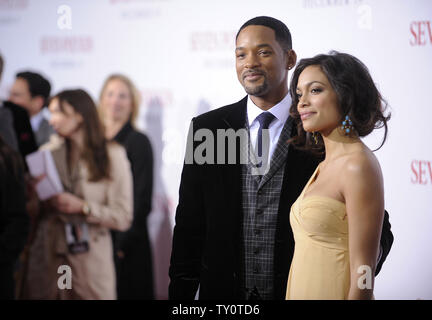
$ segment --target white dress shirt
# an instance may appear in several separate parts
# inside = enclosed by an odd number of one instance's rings
[[[41,123],[44,118],[43,109],[40,112],[30,118],[30,120],[33,132],[37,132],[39,129]]]
[[[269,159],[271,159],[276,147],[281,133],[284,125],[289,116],[289,111],[291,104],[291,98],[288,93],[280,102],[268,110],[267,111],[273,114],[275,118],[269,125],[270,144],[269,153]],[[259,122],[255,119],[264,111],[254,104],[249,95],[248,97],[247,104],[247,115],[249,127],[251,144],[252,147],[255,148],[257,140],[257,136],[259,127]]]

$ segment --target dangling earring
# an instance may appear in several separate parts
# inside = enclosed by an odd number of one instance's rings
[[[312,132],[312,136],[316,145],[318,144],[318,137],[316,132]]]
[[[354,129],[352,122],[349,117],[350,116],[346,115],[345,120],[342,121],[342,124],[341,129],[344,131],[345,135],[349,135]]]

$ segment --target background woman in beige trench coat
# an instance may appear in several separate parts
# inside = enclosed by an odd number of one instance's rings
[[[63,186],[64,192],[40,204],[39,220],[35,238],[30,248],[28,271],[26,278],[25,295],[30,299],[116,299],[115,280],[112,245],[109,229],[122,230],[128,229],[132,221],[133,190],[130,166],[125,150],[118,143],[105,141],[102,125],[99,120],[95,104],[86,92],[80,89],[63,91],[53,98],[48,106],[51,113],[50,122],[58,134],[53,136],[49,143],[41,147],[51,151]],[[67,287],[67,280],[64,276],[66,268],[58,270],[62,266],[69,266],[71,273],[71,286]]]

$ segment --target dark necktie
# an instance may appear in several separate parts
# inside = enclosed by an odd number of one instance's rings
[[[275,118],[275,117],[272,113],[268,112],[263,112],[256,118],[260,125],[259,130],[258,128],[257,142],[257,146],[256,150],[258,157],[260,157],[263,161],[257,164],[257,168],[262,166],[264,161],[268,160],[269,155],[270,139],[269,134],[263,136],[263,131],[264,129],[268,129],[270,124]],[[263,151],[263,147],[264,145],[264,149]]]

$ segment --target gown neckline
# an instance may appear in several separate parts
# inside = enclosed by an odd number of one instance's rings
[[[318,174],[320,167],[321,163],[320,163],[315,170],[305,187],[301,195],[301,201],[307,201],[315,198],[316,199],[325,199],[336,202],[343,205],[343,206],[347,206],[346,205],[345,203],[341,201],[328,196],[314,195],[309,196],[305,197],[305,195],[311,183],[312,184],[316,179],[316,175]]]

